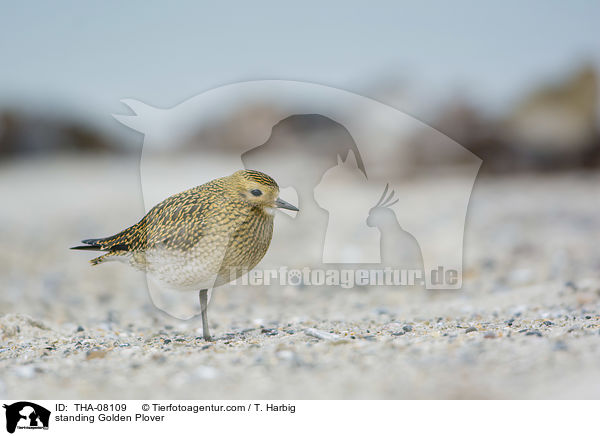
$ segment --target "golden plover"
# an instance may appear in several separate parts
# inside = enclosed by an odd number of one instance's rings
[[[274,208],[280,208],[298,211],[296,207],[278,198],[279,187],[271,177],[258,171],[243,170],[174,195],[157,204],[136,224],[110,237],[83,240],[84,246],[71,247],[75,249],[104,251],[108,252],[90,261],[94,266],[109,260],[124,260],[134,267],[144,271],[160,282],[178,290],[199,290],[204,340],[211,340],[207,316],[208,290],[236,279],[245,272],[255,267],[265,254],[272,238]]]

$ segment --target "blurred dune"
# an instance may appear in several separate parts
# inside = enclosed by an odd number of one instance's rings
[[[72,154],[95,152],[108,153],[118,153],[126,150],[122,141],[115,137],[81,122],[65,118],[59,118],[48,114],[24,113],[22,111],[6,110],[0,113],[0,160],[18,157],[29,157],[59,153]]]
[[[501,114],[491,115],[485,111],[485,104],[475,101],[463,92],[437,106],[421,131],[411,134],[409,139],[398,138],[398,147],[389,153],[388,166],[402,162],[404,167],[413,169],[464,164],[465,155],[441,144],[439,135],[431,134],[434,128],[483,159],[482,173],[500,173],[597,168],[600,164],[600,141],[598,107],[598,72],[589,64],[583,64],[552,84],[543,82],[523,94],[521,99]],[[125,140],[81,122],[48,114],[41,114],[5,110],[0,116],[0,160],[17,156],[24,157],[60,152],[76,154],[90,152],[118,153],[128,150]],[[248,139],[265,128],[282,110],[270,105],[253,103],[238,106],[225,116],[192,129],[169,145],[168,153],[185,153],[207,150],[206,144],[225,155],[241,154],[248,149]],[[396,168],[386,168],[386,162],[377,172],[386,177],[397,172]],[[393,92],[388,77],[386,86]]]
[[[505,114],[496,118],[492,118],[466,98],[460,97],[448,103],[440,109],[432,126],[453,139],[483,159],[482,172],[503,172],[557,170],[598,167],[600,163],[600,135],[598,125],[598,73],[590,66],[584,65],[558,83],[549,84],[543,83],[523,96],[519,102]],[[455,162],[457,157],[441,154],[438,145],[430,142],[427,135],[418,135],[413,139],[418,143],[420,152],[416,160],[423,165],[436,165]]]

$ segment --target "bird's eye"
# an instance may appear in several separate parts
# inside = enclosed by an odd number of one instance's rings
[[[250,191],[252,195],[256,196],[260,196],[262,195],[262,191],[258,189],[254,189]]]

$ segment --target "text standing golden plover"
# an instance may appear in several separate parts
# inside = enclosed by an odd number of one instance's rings
[[[279,188],[276,182],[266,174],[252,170],[243,170],[174,195],[157,204],[136,224],[111,237],[83,240],[84,246],[77,246],[72,249],[106,251],[107,253],[90,261],[94,265],[110,260],[125,260],[136,268],[144,271],[160,282],[179,290],[199,290],[204,340],[211,340],[207,319],[208,289],[230,282],[256,266],[266,253],[272,239],[274,208],[280,208],[298,211],[296,207],[278,198]]]

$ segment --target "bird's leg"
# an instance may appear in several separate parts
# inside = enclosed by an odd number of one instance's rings
[[[209,330],[207,315],[207,307],[208,301],[207,297],[208,291],[207,289],[201,289],[199,292],[199,296],[201,308],[202,321],[203,327],[203,336],[204,340],[208,341],[212,341]]]

